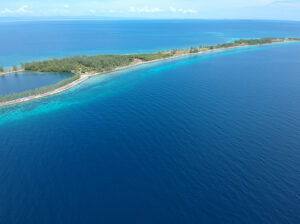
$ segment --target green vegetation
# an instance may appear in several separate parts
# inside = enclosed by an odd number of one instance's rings
[[[172,57],[173,56],[177,53],[177,49],[173,49],[171,52]]]
[[[66,85],[80,78],[80,76],[81,75],[77,74],[56,84],[40,88],[33,90],[26,91],[21,93],[17,93],[3,96],[0,96],[0,102],[4,102],[17,99],[34,95],[42,94],[47,92],[52,91],[58,88]]]
[[[71,78],[65,80],[57,84],[26,92],[0,97],[0,102],[2,102],[24,97],[48,92],[65,85],[79,78],[81,73],[101,72],[110,71],[118,67],[128,66],[135,62],[142,61],[146,62],[155,60],[168,58],[177,55],[183,55],[189,53],[197,53],[200,51],[216,49],[220,49],[240,46],[257,45],[268,44],[278,42],[282,42],[286,40],[291,41],[300,41],[300,38],[289,38],[285,39],[281,38],[263,38],[259,39],[242,39],[229,43],[220,44],[213,46],[206,46],[200,45],[199,48],[195,47],[191,47],[190,49],[172,49],[174,50],[148,54],[119,55],[109,55],[87,56],[77,56],[68,58],[56,59],[38,62],[34,62],[22,64],[22,68],[27,71],[50,72],[71,72],[77,74]],[[17,71],[17,67],[13,65],[13,71]],[[5,70],[0,66],[0,73]]]
[[[16,99],[44,93],[54,90],[65,85],[74,81],[79,78],[81,73],[90,72],[100,72],[113,70],[117,67],[130,65],[134,60],[138,59],[144,61],[149,61],[171,57],[172,53],[167,54],[163,53],[158,53],[154,54],[148,54],[126,55],[110,55],[88,56],[77,56],[69,58],[58,59],[54,59],[46,61],[27,63],[21,66],[27,71],[50,72],[72,72],[77,74],[68,79],[62,81],[56,84],[41,88],[20,93],[13,94],[4,96],[0,96],[0,102],[4,102]],[[15,72],[18,68],[14,65],[13,69]]]
[[[17,66],[14,65],[12,69],[14,70],[12,71],[17,71]]]
[[[28,71],[51,72],[67,72],[76,71],[76,72],[107,71],[119,66],[124,66],[128,65],[133,61],[132,56],[110,55],[100,55],[98,56],[77,56],[69,58],[55,59],[44,61],[39,62],[35,62],[23,64],[23,68]]]
[[[195,47],[191,47],[189,53],[198,53],[199,51],[199,49]]]
[[[172,53],[164,53],[158,52],[160,53],[146,54],[129,55],[126,56],[128,57],[132,57],[132,60],[137,59],[144,61],[149,61],[161,59],[167,58],[173,56]]]
[[[175,55],[179,50],[175,49],[171,51],[161,52],[150,54],[119,55],[109,55],[87,56],[77,56],[68,58],[56,59],[38,62],[34,62],[23,64],[22,67],[27,71],[52,72],[72,72],[76,73],[93,72],[103,72],[112,70],[117,67],[125,66],[129,65],[136,60],[149,61],[167,58]],[[237,40],[231,43],[219,44],[215,46],[207,46],[207,48],[211,50],[213,49],[226,48],[238,46],[251,45],[257,45],[283,41],[285,39],[279,38],[262,38],[260,39],[243,39]],[[189,53],[198,53],[203,46],[200,46],[200,48],[194,47],[190,47]],[[295,38],[290,40],[296,40]]]
[[[239,45],[256,45],[267,44],[272,43],[277,41],[281,41],[284,39],[278,38],[270,38],[266,37],[268,38],[254,39],[242,39],[234,41],[234,44]]]
[[[168,53],[160,53],[162,52],[151,54],[146,54],[124,55],[109,55],[87,56],[77,56],[68,58],[56,59],[38,62],[34,62],[23,64],[22,67],[27,71],[52,72],[71,72],[71,71],[84,73],[85,72],[93,72],[97,71],[98,72],[109,71],[117,67],[126,66],[132,63],[136,59],[144,61],[149,61],[167,58],[172,56],[176,54],[177,50],[175,49]]]
[[[4,69],[1,65],[0,68],[0,72],[4,72]]]
[[[155,53],[157,54],[148,54],[126,55],[109,55],[87,56],[78,56],[67,58],[47,60],[48,61],[35,62],[27,63],[22,65],[25,70],[28,71],[51,72],[71,72],[71,71],[84,73],[85,72],[93,72],[97,71],[98,72],[109,71],[117,67],[126,66],[132,63],[135,59],[139,59],[143,61],[150,61],[158,59],[166,58],[171,56],[171,54]]]
[[[288,38],[288,40],[295,41],[300,41],[300,38]]]
[[[219,45],[214,46],[215,49],[216,48],[227,48],[239,46],[255,45],[270,44],[276,42],[281,42],[285,39],[279,38],[262,38],[260,39],[243,39],[237,40],[231,43],[217,44]],[[214,47],[213,46],[209,46],[212,47]],[[214,48],[210,48],[212,49]]]

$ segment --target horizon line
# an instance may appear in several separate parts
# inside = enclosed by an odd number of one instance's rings
[[[296,22],[300,22],[300,20],[292,19],[272,19],[250,18],[187,18],[189,17],[183,18],[157,18],[135,17],[120,17],[98,16],[31,16],[1,17],[0,15],[0,22],[11,22],[32,21],[74,21],[87,20],[85,21],[92,20],[108,20],[106,21],[113,20],[212,20],[219,21],[223,20],[250,21],[285,21]],[[12,21],[12,20],[16,20],[17,21]],[[2,21],[5,20],[7,21]]]

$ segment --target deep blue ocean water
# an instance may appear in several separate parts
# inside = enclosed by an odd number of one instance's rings
[[[234,223],[281,223],[300,223],[300,87],[300,44],[280,44],[269,46],[244,48],[162,62],[94,78],[65,93],[36,101],[0,109],[0,223]]]
[[[8,67],[35,60],[49,59],[53,57],[61,57],[84,54],[90,55],[99,54],[119,54],[151,52],[168,49],[204,45],[209,45],[233,41],[233,40],[243,38],[278,37],[300,37],[300,22],[288,21],[264,21],[230,20],[139,20],[109,21],[105,20],[83,21],[25,21],[3,20],[0,20],[0,66]]]
[[[44,73],[22,72],[18,72],[16,73],[8,74],[4,76],[0,76],[0,95],[4,95],[22,92],[39,88],[57,83],[63,80],[72,76],[72,74],[58,73]]]
[[[300,43],[292,43],[255,47],[249,47],[155,63],[92,78],[71,90],[55,96],[0,109],[0,224],[31,223],[159,223],[186,224],[210,223],[251,224],[255,223],[286,224],[300,223],[300,71]],[[122,53],[229,41],[235,38],[263,36],[300,36],[300,26],[297,22],[219,21],[130,21],[115,22],[92,21],[50,22],[46,27],[40,22],[0,23],[1,31],[5,29],[11,33],[7,36],[0,35],[0,62],[9,65],[20,61],[51,56],[70,55],[80,52],[90,53],[101,52]],[[20,43],[9,47],[9,43]]]

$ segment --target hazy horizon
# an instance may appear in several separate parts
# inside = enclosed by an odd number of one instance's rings
[[[161,1],[155,0],[151,1],[147,0],[133,1],[124,0],[100,1],[90,0],[86,1],[78,0],[66,0],[62,1],[54,0],[53,1],[47,0],[40,2],[29,0],[16,0],[12,2],[0,2],[0,19],[11,18],[22,18],[26,19],[31,18],[35,19],[40,18],[55,18],[59,17],[70,18],[94,18],[99,19],[103,18],[118,19],[205,19],[218,19],[275,20],[285,20],[300,21],[300,16],[299,12],[300,8],[300,0],[256,0],[252,1],[244,0],[231,0],[226,2],[219,0],[213,0],[209,2],[201,0],[196,2],[189,0],[177,0],[173,1],[169,0]]]
[[[300,20],[294,19],[258,19],[252,18],[254,19],[240,18],[218,18],[214,19],[200,18],[154,18],[132,17],[115,17],[95,16],[26,16],[22,17],[0,17],[0,22],[5,22],[32,21],[70,21],[75,20],[73,21],[80,20],[108,20],[106,21],[113,20],[125,20],[123,21],[130,20],[180,20],[201,20],[206,21],[204,20],[219,21],[277,21],[296,22],[300,22]]]

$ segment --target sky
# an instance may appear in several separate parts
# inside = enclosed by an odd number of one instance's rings
[[[261,19],[284,20],[300,20],[300,0],[0,0],[0,17],[95,17],[138,18],[161,19],[159,18],[172,19],[180,18],[203,19]]]

